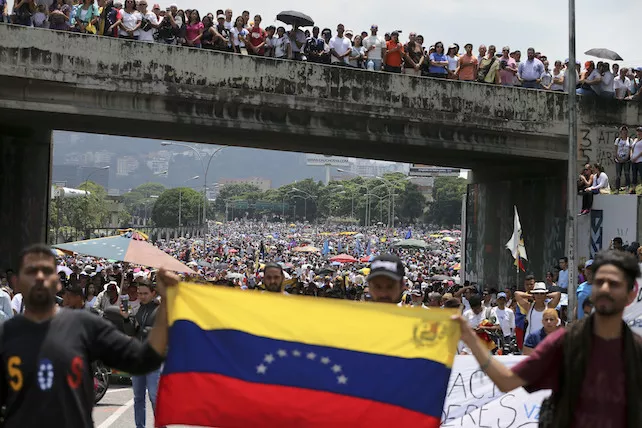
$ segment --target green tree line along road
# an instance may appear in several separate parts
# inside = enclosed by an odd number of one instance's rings
[[[371,223],[391,224],[394,216],[394,225],[420,222],[444,226],[460,224],[462,197],[466,190],[466,180],[458,177],[436,177],[431,202],[428,203],[418,187],[410,182],[404,174],[386,174],[383,179],[358,177],[348,180],[332,181],[327,185],[308,179],[264,191],[251,184],[232,184],[221,187],[219,194],[215,201],[206,202],[202,193],[188,187],[167,189],[160,183],[146,183],[115,199],[108,196],[104,188],[93,182],[83,183],[79,188],[90,191],[90,195],[74,198],[54,198],[50,218],[51,235],[63,241],[83,238],[90,230],[104,227],[115,221],[109,204],[123,204],[117,212],[118,227],[129,227],[132,217],[151,220],[151,225],[159,227],[178,227],[179,223],[185,226],[202,224],[203,203],[207,203],[207,219],[232,220],[236,218],[267,218],[274,221],[326,221],[345,222],[364,225],[368,215]]]

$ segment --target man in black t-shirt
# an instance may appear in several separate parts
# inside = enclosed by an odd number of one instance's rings
[[[117,331],[113,325],[87,311],[60,309],[55,304],[55,295],[58,282],[55,259],[48,246],[38,244],[24,250],[20,258],[18,279],[20,291],[24,294],[25,310],[24,315],[18,315],[0,326],[0,406],[5,406],[4,428],[58,427],[65,428],[84,428],[93,427],[92,414],[94,399],[94,386],[91,365],[93,361],[100,360],[107,366],[134,374],[143,374],[156,369],[161,365],[167,346],[167,314],[164,302],[158,309],[154,326],[146,342],[133,339]],[[164,298],[166,281],[176,284],[176,279],[162,270],[158,276],[158,291]]]

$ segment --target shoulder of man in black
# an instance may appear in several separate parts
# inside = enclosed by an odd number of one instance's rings
[[[73,322],[80,328],[86,329],[89,337],[89,355],[92,360],[100,360],[109,367],[125,371],[132,374],[144,374],[159,368],[163,361],[163,357],[156,352],[147,342],[143,342],[131,337],[120,331],[110,322],[88,311],[78,310],[63,310],[56,316],[66,316],[79,318]]]

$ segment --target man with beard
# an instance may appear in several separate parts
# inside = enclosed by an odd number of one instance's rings
[[[387,254],[376,257],[371,264],[371,271],[367,278],[367,281],[371,298],[374,302],[391,303],[401,305],[401,298],[403,290],[403,279],[405,275],[405,269],[402,262],[397,256],[391,254]]]
[[[134,374],[142,374],[155,370],[161,365],[167,346],[167,312],[163,302],[158,310],[154,326],[147,341],[142,342],[134,340],[117,331],[110,323],[86,311],[58,309],[55,304],[55,294],[59,280],[56,271],[56,260],[47,245],[37,244],[24,250],[19,258],[19,286],[24,296],[25,312],[0,325],[0,405],[5,407],[3,428],[29,428],[43,427],[85,428],[93,426],[92,409],[94,402],[94,384],[91,368],[92,361],[100,360],[108,366]],[[165,297],[165,284],[174,285],[178,282],[175,277],[161,269],[159,273],[159,291]]]
[[[596,255],[593,264],[594,277],[591,299],[595,305],[596,312],[564,329],[560,328],[546,337],[528,357],[511,369],[493,358],[476,336],[463,317],[456,317],[462,332],[461,338],[471,350],[483,370],[503,393],[523,386],[529,392],[545,389],[553,389],[552,402],[544,403],[540,415],[550,415],[552,427],[602,427],[621,428],[642,426],[642,416],[639,411],[642,401],[640,386],[642,382],[640,363],[642,356],[642,339],[634,334],[622,318],[624,308],[636,299],[635,283],[641,272],[636,260],[629,252],[605,251]]]
[[[285,278],[282,267],[276,263],[271,262],[266,264],[264,271],[263,284],[266,291],[271,292],[287,294],[283,289],[283,283]]]

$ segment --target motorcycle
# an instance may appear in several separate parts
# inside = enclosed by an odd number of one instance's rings
[[[95,396],[94,403],[98,403],[106,394],[109,387],[110,381],[111,370],[105,366],[102,362],[98,361],[93,363],[93,372],[94,388]]]

